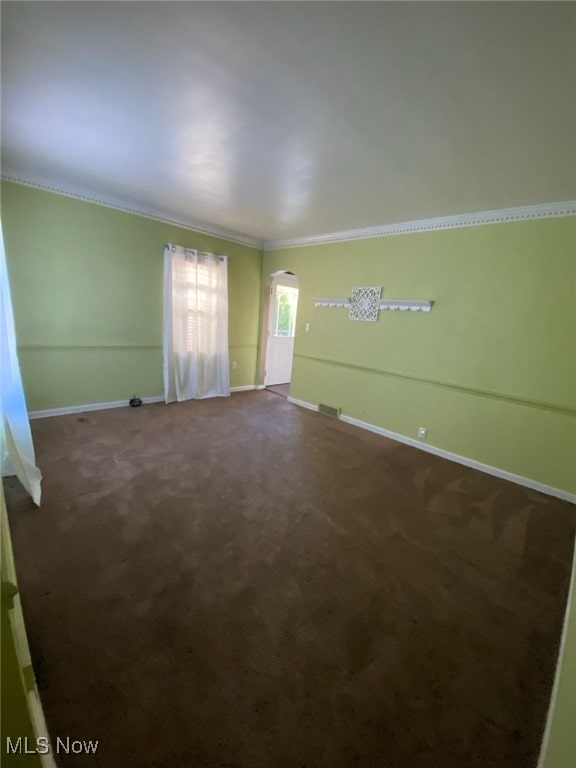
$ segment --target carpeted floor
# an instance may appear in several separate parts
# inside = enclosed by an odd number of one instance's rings
[[[44,478],[43,507],[35,510],[12,479],[6,485],[18,574],[39,687],[52,736],[100,740],[96,756],[59,757],[63,767],[121,768],[535,768],[545,722],[566,601],[576,516],[573,506],[295,406],[264,391],[235,394],[231,398],[95,412],[33,421],[33,433]]]
[[[282,383],[284,384],[270,385],[266,385],[266,390],[282,396],[284,397],[288,397],[290,387],[290,383]]]

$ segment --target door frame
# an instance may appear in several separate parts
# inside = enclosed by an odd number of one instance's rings
[[[294,282],[296,286],[300,290],[299,282],[296,274],[286,269],[280,269],[270,274],[266,280],[263,289],[261,321],[260,355],[257,376],[257,387],[263,389],[265,385],[266,362],[268,351],[268,342],[270,330],[270,317],[272,292],[276,279],[285,275]]]

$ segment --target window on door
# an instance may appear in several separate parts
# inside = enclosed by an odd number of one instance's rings
[[[295,333],[295,324],[298,296],[298,288],[284,285],[276,285],[275,306],[275,314],[273,328],[273,336],[278,337],[294,337]]]

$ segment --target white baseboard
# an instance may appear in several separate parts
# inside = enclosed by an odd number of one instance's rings
[[[114,401],[86,404],[49,409],[32,411],[28,412],[29,419],[34,419],[73,414],[91,411],[101,410],[124,407],[128,407],[129,404],[127,400]],[[264,385],[247,385],[229,389],[231,393],[258,389],[263,389]],[[149,404],[153,403],[164,402],[164,395],[154,396],[141,398],[143,404]]]
[[[129,404],[127,400],[115,401],[95,403],[64,407],[33,411],[29,411],[28,415],[30,419],[43,418],[92,411],[109,409],[113,408],[128,407]],[[164,396],[155,396],[151,397],[142,397],[143,404],[155,403],[164,401]]]
[[[288,402],[295,404],[301,407],[306,408],[313,411],[318,412],[318,406],[289,396],[287,399]]]
[[[576,504],[576,495],[560,489],[542,483],[478,461],[422,442],[346,415],[341,414],[339,418],[345,422],[405,444],[492,475],[558,498]],[[319,411],[316,405],[289,397],[287,401],[314,411]]]

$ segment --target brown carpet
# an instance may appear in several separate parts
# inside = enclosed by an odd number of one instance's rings
[[[285,397],[289,397],[290,383],[283,383],[285,384],[269,385],[266,386],[266,390]]]
[[[59,757],[62,766],[125,768],[535,768],[554,674],[568,585],[575,521],[573,506],[305,410],[265,391],[235,394],[231,398],[95,412],[33,421],[33,431],[44,480],[44,506],[34,510],[14,480],[7,483],[9,510],[25,615],[41,694],[52,736],[100,740],[96,756]]]

